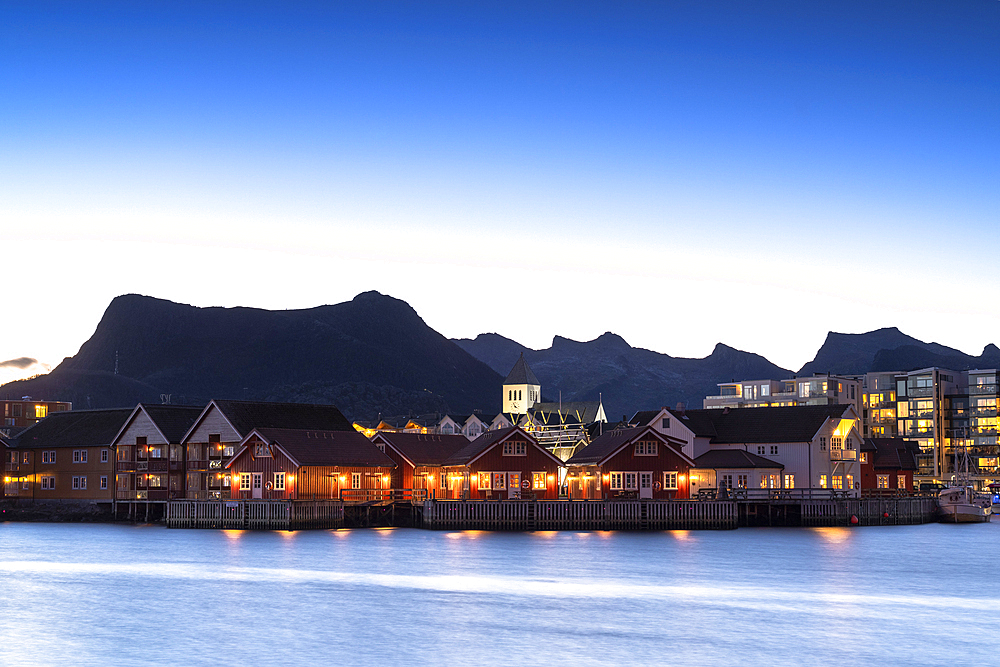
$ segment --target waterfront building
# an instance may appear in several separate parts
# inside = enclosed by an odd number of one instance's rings
[[[702,408],[709,409],[756,407],[790,407],[808,405],[852,405],[860,416],[862,409],[862,382],[857,376],[818,374],[808,377],[798,377],[782,380],[749,380],[718,383],[719,394],[705,397]]]
[[[444,461],[468,445],[470,440],[461,434],[428,435],[405,433],[383,433],[376,434],[372,440],[373,444],[386,454],[396,465],[392,473],[391,484],[392,489],[412,489],[418,496],[447,498],[448,481],[443,468]]]
[[[647,499],[680,499],[689,497],[688,484],[689,471],[694,462],[682,452],[684,442],[662,434],[649,426],[641,427],[612,429],[594,438],[591,443],[571,457],[566,463],[568,495],[572,499],[606,499],[620,497]]]
[[[659,431],[685,442],[684,452],[693,451],[696,463],[700,456],[711,450],[740,449],[779,464],[782,468],[780,484],[776,488],[829,488],[853,492],[859,488],[860,471],[857,465],[858,448],[861,441],[859,416],[852,405],[834,404],[760,409],[744,408],[734,409],[670,410],[669,424],[665,427],[661,418]],[[772,482],[769,478],[765,480],[767,489]],[[638,412],[636,417],[645,417]]]
[[[305,429],[252,428],[239,444],[236,452],[225,467],[231,481],[227,496],[232,499],[297,500],[337,499],[349,502],[383,501],[391,498],[391,474],[395,466],[394,462],[362,434],[352,429],[330,431]]]
[[[445,460],[442,466],[447,477],[448,498],[493,499],[557,499],[562,461],[538,443],[533,436],[518,426],[487,432]]]
[[[743,449],[717,449],[708,451],[696,458],[690,473],[690,492],[693,497],[697,497],[703,492],[709,492],[713,495],[723,494],[727,491],[735,491],[751,489],[772,489],[783,488],[784,478],[784,466],[780,463]]]
[[[862,490],[890,490],[908,493],[914,491],[914,474],[918,469],[917,461],[920,451],[919,445],[915,442],[897,438],[865,438],[862,443],[860,454],[861,486]]]
[[[26,428],[37,423],[51,414],[72,410],[72,403],[60,401],[34,401],[26,396],[18,400],[0,399],[0,414],[3,418],[2,425],[8,427]]]
[[[220,474],[239,446],[254,428],[304,429],[357,432],[339,409],[332,405],[224,400],[211,400],[182,439],[186,456],[185,498],[198,500],[221,499],[225,493],[225,474]]]
[[[185,435],[204,410],[199,407],[139,404],[131,413],[111,443],[115,453],[115,496],[117,500],[165,500],[185,497],[186,460],[185,447],[182,442]]]
[[[21,432],[16,441],[16,448],[7,448],[4,473],[4,497],[22,500],[46,500],[111,502],[113,498],[114,460],[112,443],[132,409],[112,409],[56,412]]]

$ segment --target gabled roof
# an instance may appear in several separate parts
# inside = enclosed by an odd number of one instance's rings
[[[717,449],[706,452],[694,460],[694,468],[726,469],[731,468],[737,469],[742,468],[760,468],[781,469],[785,467],[781,464],[741,449]]]
[[[545,449],[539,446],[534,438],[519,427],[512,426],[501,429],[487,431],[451,456],[443,462],[442,466],[452,466],[469,465],[491,448],[512,436],[517,435],[525,439],[544,453],[560,466],[564,463]]]
[[[25,431],[29,427],[2,426],[0,429],[0,445],[11,447],[15,447],[17,438],[21,432]]]
[[[670,448],[691,466],[694,462],[681,452],[681,448],[685,443],[681,441],[659,433],[649,426],[610,429],[596,438],[589,444],[569,459],[566,465],[599,465],[624,448],[641,439],[653,438]]]
[[[339,409],[332,405],[229,400],[215,399],[206,406],[201,415],[184,436],[183,440],[187,440],[213,405],[221,412],[236,432],[243,438],[255,428],[311,429],[334,431],[356,431]]]
[[[117,443],[139,413],[145,412],[167,443],[174,444],[180,443],[187,432],[202,413],[204,408],[189,406],[155,405],[146,405],[140,403],[131,413],[114,437],[111,443]]]
[[[628,423],[638,426],[645,426],[652,425],[652,421],[659,415],[662,410],[655,410],[637,411],[628,421]]]
[[[395,450],[414,467],[421,466],[440,466],[444,461],[469,444],[468,438],[461,434],[447,435],[429,435],[410,433],[395,433],[383,432],[378,434],[373,438],[373,442],[384,441]]]
[[[540,386],[540,383],[525,361],[522,353],[505,380],[503,385],[533,385]]]
[[[693,410],[679,411],[669,410],[679,423],[684,424],[698,436],[710,438],[712,444],[769,443],[780,442],[807,442],[812,440],[823,425],[829,419],[841,419],[852,407],[848,404],[811,406]]]
[[[255,435],[268,444],[276,445],[300,466],[384,467],[393,468],[395,463],[362,434],[353,429],[349,431],[338,431],[295,429],[255,428],[244,438],[237,456],[245,449],[249,440]]]
[[[917,470],[917,456],[920,450],[919,445],[915,442],[905,440],[901,438],[869,438],[864,440],[861,447],[862,451],[874,452],[872,464],[876,468],[887,468],[905,470]]]
[[[133,412],[133,408],[69,411],[52,413],[47,417],[25,430],[18,436],[16,447],[21,448],[46,448],[96,446],[110,446],[114,439],[129,416]]]
[[[558,423],[561,415],[563,419],[586,424],[598,421],[598,417],[601,411],[601,401],[583,401],[569,402],[565,401],[561,403],[557,402],[536,403],[529,409],[532,415],[543,415],[542,422],[547,424]]]

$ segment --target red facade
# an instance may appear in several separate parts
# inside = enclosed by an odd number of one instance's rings
[[[570,497],[577,499],[643,498],[664,500],[689,498],[690,468],[694,463],[681,452],[681,443],[675,443],[648,427],[628,430],[636,433],[617,443],[599,460],[587,460],[588,448],[569,461],[568,488]],[[602,444],[599,439],[589,446],[600,448]],[[604,436],[614,441],[615,432]],[[583,459],[579,464],[573,459]]]
[[[558,499],[559,469],[562,463],[533,439],[518,428],[511,428],[509,435],[491,444],[483,451],[474,456],[464,465],[450,465],[445,468],[449,498],[492,499]]]

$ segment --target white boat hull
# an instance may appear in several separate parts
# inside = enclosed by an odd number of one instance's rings
[[[970,504],[949,504],[940,506],[941,518],[942,522],[957,523],[974,523],[989,522],[991,518],[991,508]]]

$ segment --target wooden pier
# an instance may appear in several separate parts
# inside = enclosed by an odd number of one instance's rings
[[[731,501],[630,501],[608,500],[536,501],[428,500],[423,503],[423,527],[431,529],[464,530],[502,530],[521,531],[544,530],[655,530],[678,529],[732,529],[737,527],[738,512],[736,503]]]
[[[164,520],[167,526],[173,528],[202,528],[268,530],[293,530],[311,528],[338,528],[344,526],[344,504],[339,501],[322,500],[318,501],[230,500],[214,501],[175,500],[167,503]]]

